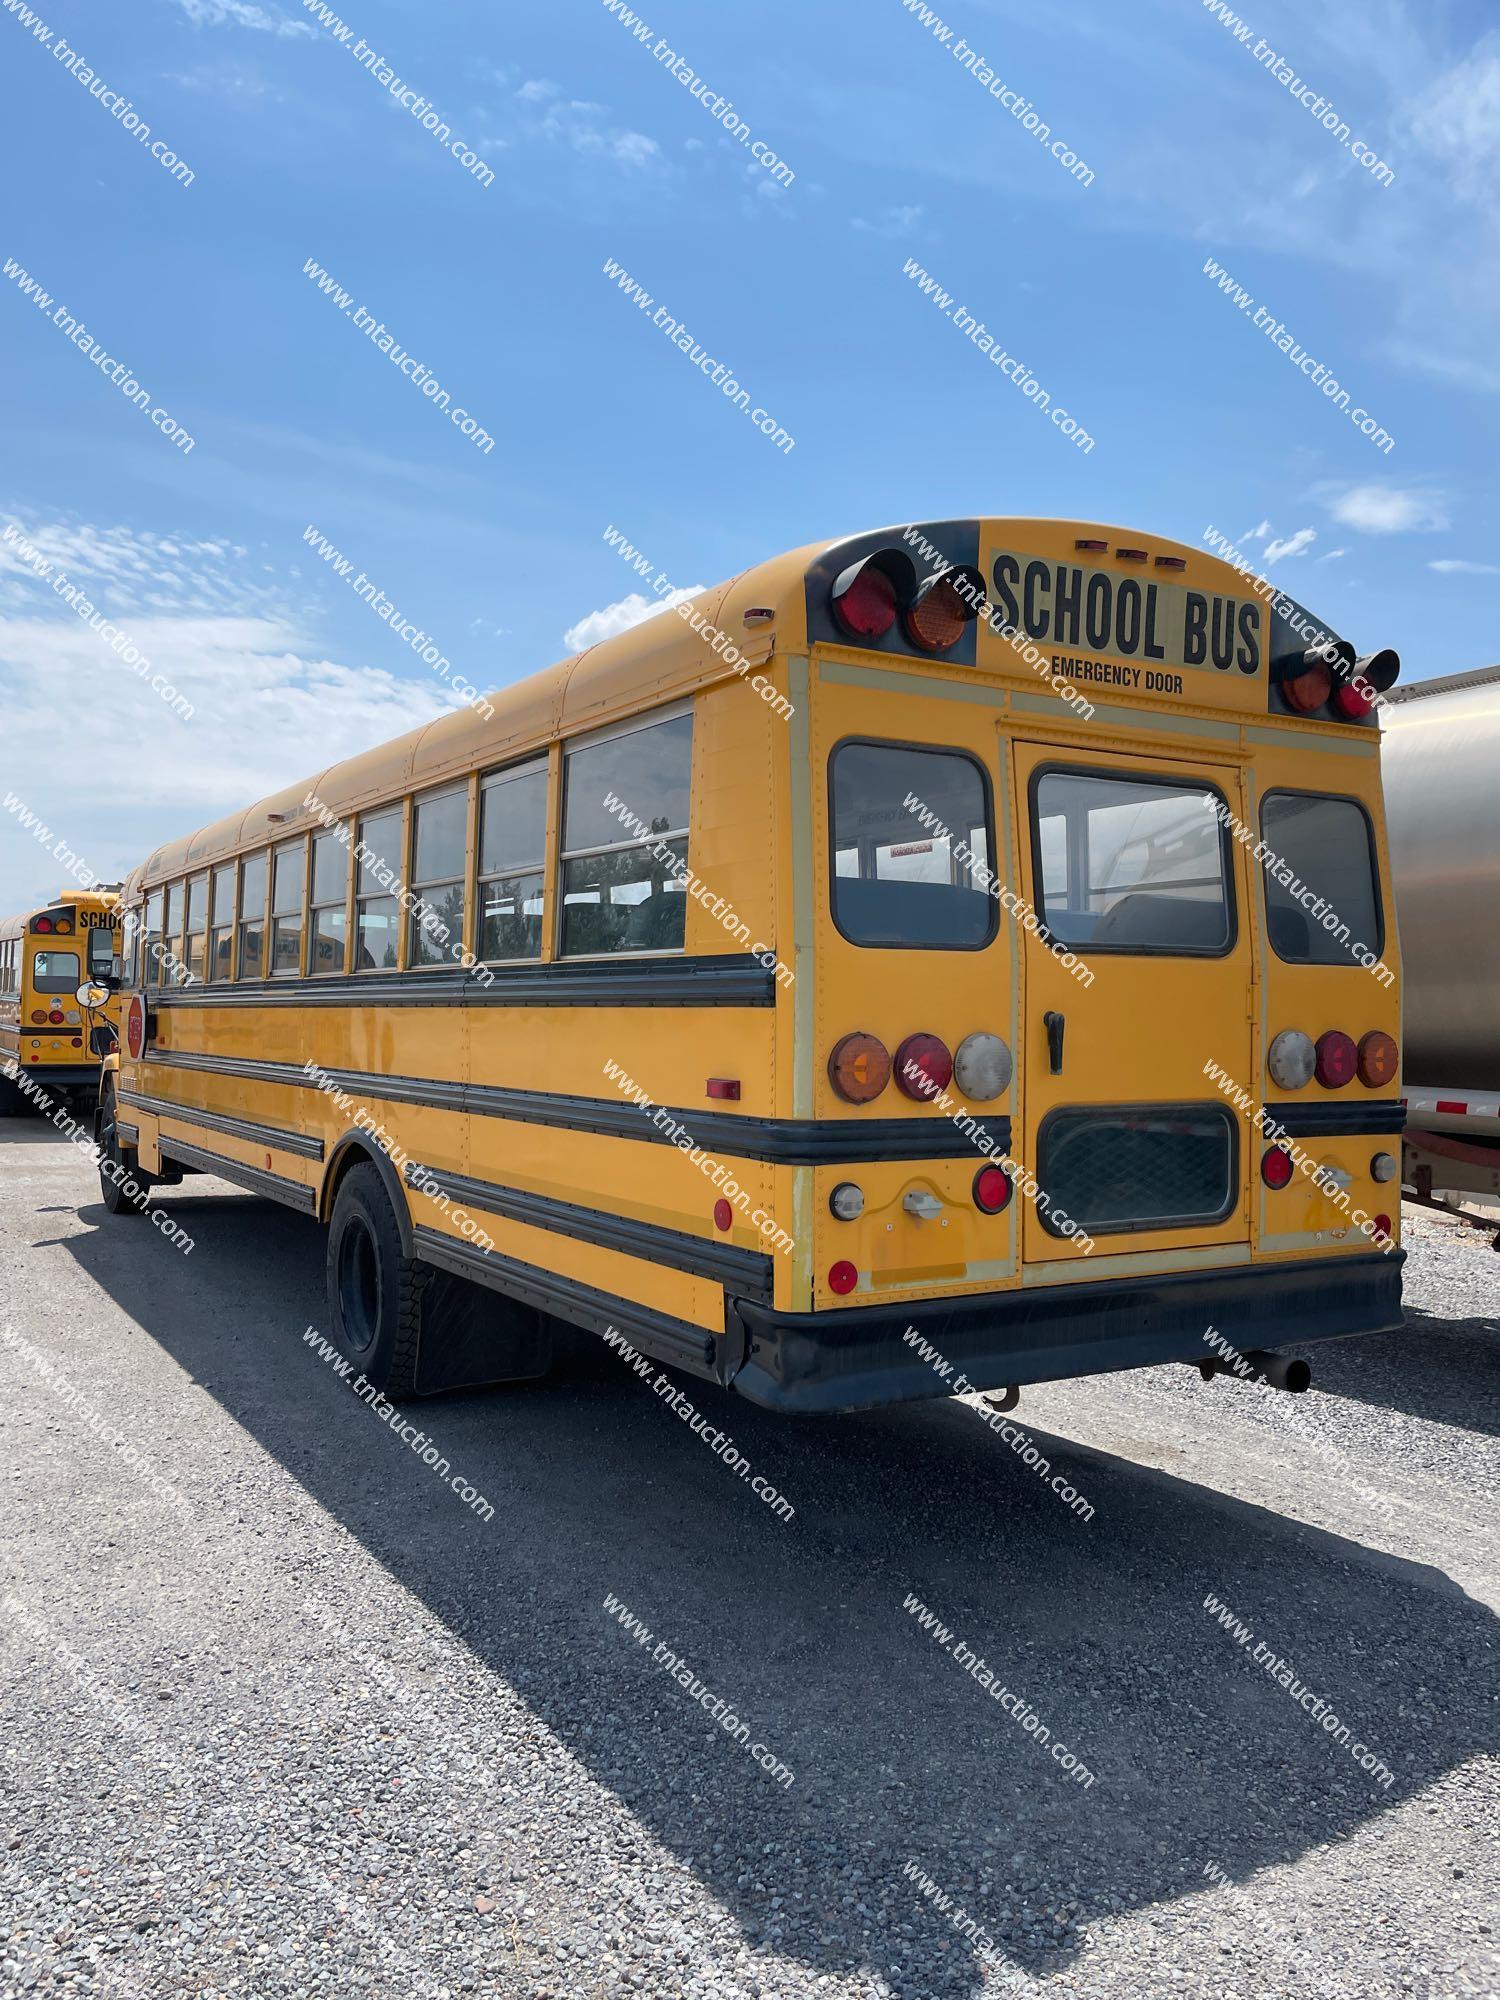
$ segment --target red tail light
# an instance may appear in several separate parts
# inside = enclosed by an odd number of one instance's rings
[[[838,1096],[850,1103],[865,1103],[877,1097],[886,1086],[891,1072],[891,1056],[876,1036],[862,1032],[854,1032],[841,1038],[830,1054],[828,1068],[830,1084]]]
[[[1325,1088],[1334,1089],[1345,1087],[1355,1077],[1357,1069],[1357,1048],[1351,1037],[1341,1031],[1329,1030],[1319,1037],[1315,1045],[1315,1073],[1317,1081]]]
[[[50,934],[53,927],[51,918],[46,917],[38,917],[32,927],[35,933]]]
[[[1399,1067],[1399,1048],[1394,1038],[1383,1031],[1372,1031],[1364,1036],[1358,1045],[1357,1056],[1357,1072],[1361,1082],[1370,1087],[1381,1087],[1393,1082]]]
[[[1269,1149],[1263,1154],[1260,1169],[1264,1185],[1274,1190],[1286,1187],[1293,1177],[1293,1157],[1285,1147],[1276,1146]]]
[[[1013,1190],[1010,1178],[1001,1168],[991,1165],[980,1169],[973,1184],[972,1197],[977,1208],[987,1214],[999,1213],[1007,1206]]]
[[[62,1012],[58,1010],[54,1010],[48,1013],[47,1019],[49,1024],[55,1026],[60,1026],[64,1024],[64,1016]]]
[[[938,1037],[923,1032],[907,1036],[897,1049],[894,1060],[895,1081],[907,1097],[927,1102],[947,1088],[952,1079],[953,1063],[949,1050]]]

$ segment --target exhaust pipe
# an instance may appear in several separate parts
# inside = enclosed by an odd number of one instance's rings
[[[1283,1357],[1268,1351],[1258,1350],[1239,1355],[1234,1361],[1221,1356],[1194,1362],[1204,1382],[1211,1381],[1215,1375],[1226,1375],[1236,1380],[1255,1381],[1292,1394],[1304,1394],[1311,1385],[1311,1369],[1307,1361],[1297,1357]]]

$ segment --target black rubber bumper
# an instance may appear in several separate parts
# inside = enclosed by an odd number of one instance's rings
[[[1211,1328],[1239,1352],[1398,1330],[1402,1326],[1400,1250],[1030,1289],[956,1299],[790,1315],[751,1301],[735,1301],[730,1311],[729,1340],[744,1356],[730,1378],[733,1389],[760,1406],[795,1413],[833,1412],[949,1395],[960,1371],[973,1389],[997,1388],[1212,1357],[1205,1335]],[[953,1369],[947,1380],[905,1336],[910,1328]]]

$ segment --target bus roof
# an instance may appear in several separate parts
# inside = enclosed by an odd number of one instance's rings
[[[54,897],[25,911],[0,919],[0,942],[23,934],[33,917],[42,912],[66,905],[76,908],[80,906],[105,906],[117,904],[120,900],[116,887],[87,890],[81,889],[65,890]]]
[[[806,650],[807,638],[805,583],[811,565],[845,543],[867,545],[869,532],[812,543],[771,558],[699,593],[674,616],[664,610],[629,629],[484,697],[491,715],[469,703],[363,754],[341,761],[157,850],[124,883],[125,898],[191,870],[205,869],[247,848],[295,837],[320,822],[311,798],[342,819],[405,791],[428,789],[481,765],[499,765],[543,750],[553,742],[695,692],[744,669],[753,670],[777,652]],[[965,521],[932,521],[873,531],[876,538],[894,545],[957,527],[975,528],[987,540],[1003,539],[1007,530],[1046,525],[1109,538],[1139,539],[1141,531],[1108,524],[1037,522],[1021,517],[970,517]],[[1151,535],[1152,546],[1181,553],[1198,575],[1227,591],[1247,589],[1243,574],[1207,549]],[[745,623],[750,610],[771,611],[773,617]]]

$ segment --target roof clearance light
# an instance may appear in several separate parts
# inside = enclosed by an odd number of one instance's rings
[[[1178,570],[1185,570],[1187,566],[1186,559],[1182,557],[1165,555],[1157,555],[1154,560],[1154,565],[1159,568]]]
[[[910,602],[915,590],[915,570],[910,558],[897,549],[880,550],[849,565],[833,583],[830,602],[836,621],[848,635],[859,640],[883,638],[895,624],[898,607]]]
[[[1081,551],[1107,553],[1109,546],[1108,541],[1104,539],[1079,538],[1075,540],[1075,550]]]

